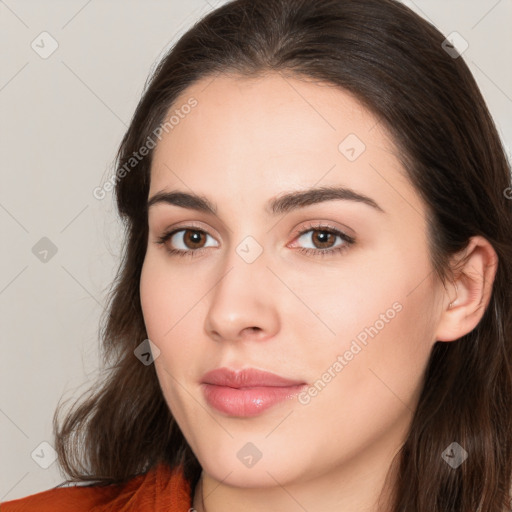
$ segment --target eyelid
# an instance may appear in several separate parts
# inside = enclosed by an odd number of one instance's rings
[[[331,229],[334,231],[339,231],[349,238],[353,239],[354,237],[349,234],[352,230],[349,228],[346,229],[338,227],[328,221],[308,221],[306,225],[302,224],[291,232],[294,239],[306,231],[313,229]],[[170,226],[162,230],[160,230],[167,234],[184,229],[195,229],[202,231],[211,236],[213,236],[210,232],[210,227],[206,227],[199,221],[195,221],[184,221],[184,223]]]
[[[213,231],[215,232],[215,236],[211,233],[212,229],[210,225],[206,225],[198,221],[190,220],[192,221],[184,221],[182,224],[181,222],[174,225],[169,226],[161,230],[155,230],[168,234],[172,232],[175,232],[188,229],[201,231],[215,238],[220,238],[217,231],[214,228]]]
[[[346,232],[352,229],[346,230],[338,227],[328,221],[308,221],[306,224],[294,229],[292,243],[306,233],[312,231],[326,231],[331,232],[336,236],[342,238],[344,241],[343,247],[351,245],[356,242],[356,238]],[[186,221],[182,224],[174,225],[164,230],[164,234],[158,237],[157,243],[162,244],[166,242],[178,232],[189,230],[197,230],[215,239],[217,238],[211,234],[208,229],[204,228],[200,222],[194,221]],[[330,253],[334,253],[338,250],[343,250],[343,248],[311,249],[298,247],[299,252],[313,253],[326,255]],[[195,249],[172,249],[170,252],[189,255],[198,254],[212,247],[204,247]],[[291,246],[288,243],[287,247]]]
[[[349,233],[353,231],[347,227],[346,229],[337,226],[333,223],[328,221],[309,221],[305,224],[301,224],[298,228],[294,229],[293,234],[294,240],[298,237],[306,232],[313,230],[321,230],[332,231],[337,232],[343,235],[348,239],[355,242],[355,237]]]

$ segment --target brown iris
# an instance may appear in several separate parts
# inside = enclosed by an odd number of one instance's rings
[[[195,249],[200,248],[201,244],[201,237],[203,237],[203,244],[206,237],[202,231],[197,230],[193,230],[187,229],[183,237],[185,245],[191,249]]]
[[[329,231],[323,230],[313,230],[312,240],[315,245],[317,245],[317,239],[318,241],[318,245],[322,248],[330,247],[333,245],[328,241],[333,242],[330,238],[335,239],[335,235]]]

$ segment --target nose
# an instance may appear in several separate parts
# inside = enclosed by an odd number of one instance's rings
[[[208,335],[215,341],[229,341],[238,342],[244,340],[255,340],[262,341],[275,335],[279,328],[279,317],[277,309],[277,301],[275,285],[275,278],[266,266],[264,257],[260,256],[255,262],[248,263],[238,256],[233,249],[233,253],[224,267],[223,272],[210,294],[206,295],[210,301],[205,320],[205,328]]]

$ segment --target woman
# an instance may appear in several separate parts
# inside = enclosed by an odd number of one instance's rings
[[[103,333],[105,353],[111,366],[103,385],[55,423],[58,459],[72,482],[93,483],[89,486],[58,488],[3,504],[1,510],[192,510],[214,512],[236,507],[242,510],[502,512],[510,509],[512,465],[512,315],[510,285],[512,273],[512,212],[510,170],[495,127],[472,75],[458,53],[435,28],[395,0],[235,0],[212,12],[187,32],[156,68],[119,149],[114,183],[117,205],[127,227],[125,253],[112,293]]]

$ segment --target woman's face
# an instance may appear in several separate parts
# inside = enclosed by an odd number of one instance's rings
[[[149,238],[140,283],[142,308],[149,338],[156,347],[154,364],[166,402],[205,472],[225,484],[244,487],[285,485],[335,473],[349,482],[361,477],[378,479],[402,444],[417,401],[442,306],[442,287],[431,268],[426,235],[425,208],[393,153],[394,148],[378,121],[345,91],[336,88],[272,74],[256,80],[231,76],[203,79],[184,91],[169,113],[175,116],[154,151],[149,199],[162,192],[198,195],[212,205],[216,213],[194,208],[192,200],[156,201],[149,209]],[[238,370],[251,368],[272,373],[302,385],[278,389],[265,380],[251,390],[203,383],[204,374],[218,368]],[[319,188],[346,189],[333,194],[308,192]],[[176,232],[162,244],[158,238],[171,231]],[[171,249],[187,251],[183,256],[170,253]]]

